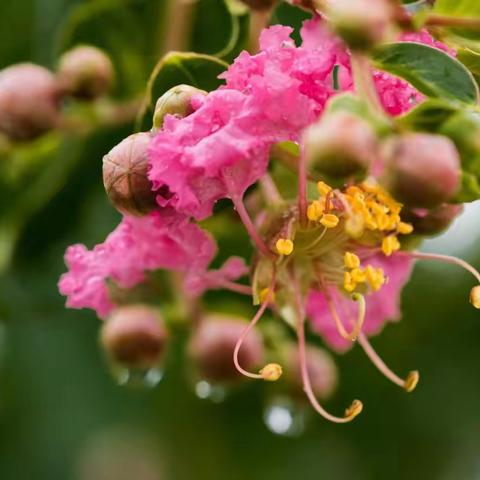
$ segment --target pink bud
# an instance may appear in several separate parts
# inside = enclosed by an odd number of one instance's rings
[[[355,116],[345,112],[340,112],[333,114],[327,115],[318,122],[307,129],[303,137],[306,159],[309,172],[316,180],[325,179],[335,182],[342,182],[350,178],[360,179],[365,176],[378,150],[377,139],[373,128],[365,121]]]
[[[100,49],[90,46],[79,46],[64,53],[60,59],[58,69],[58,79],[65,93],[77,98],[90,100],[106,94],[113,84],[114,75],[114,71],[112,63],[108,56]]]
[[[415,233],[422,235],[434,235],[440,233],[448,227],[453,221],[463,210],[463,206],[454,204],[443,204],[429,211],[424,209],[402,210],[402,219],[413,225]]]
[[[148,306],[139,304],[120,307],[111,314],[104,324],[101,333],[101,343],[110,358],[124,367],[146,369],[155,366],[161,359],[165,351],[167,335],[162,318],[157,310]]]
[[[349,47],[355,50],[363,50],[368,49],[376,44],[385,40],[389,33],[393,23],[395,9],[391,0],[334,0],[330,1],[326,1],[327,13],[332,24],[338,35],[342,37]]]
[[[156,208],[155,194],[152,190],[152,186],[147,176],[148,166],[147,150],[152,136],[148,133],[138,133],[129,136],[111,150],[103,159],[103,178],[106,191],[112,204],[122,213],[140,216],[148,213]]]
[[[61,95],[57,82],[53,74],[42,66],[26,63],[12,66],[0,71],[0,130],[15,140],[30,140],[35,138],[55,127],[58,120]]]
[[[337,368],[330,354],[318,347],[310,346],[306,350],[306,360],[313,391],[320,399],[325,399],[331,396],[335,390],[338,382]],[[303,388],[299,354],[297,347],[290,347],[288,354],[288,362],[286,366],[286,377],[296,392],[303,395]]]
[[[194,333],[189,346],[189,352],[201,375],[207,380],[218,383],[237,381],[242,378],[234,367],[233,356],[235,345],[248,324],[242,319],[232,317],[215,315],[205,318]],[[252,331],[243,343],[239,355],[239,361],[243,368],[254,371],[262,365],[264,353],[262,337],[257,331]]]
[[[384,151],[386,168],[383,180],[387,189],[398,200],[411,207],[418,207],[431,208],[446,202],[454,196],[460,185],[460,179],[461,167],[459,154],[451,140],[444,136],[422,133],[409,133],[386,140]]]

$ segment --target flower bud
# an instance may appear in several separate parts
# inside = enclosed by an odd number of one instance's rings
[[[248,6],[251,10],[258,11],[263,11],[272,9],[276,3],[276,0],[241,0],[242,3]]]
[[[75,48],[64,53],[60,59],[58,67],[58,79],[65,93],[79,99],[92,100],[106,94],[113,84],[114,76],[114,70],[112,62],[106,54],[101,50],[95,47],[83,45]]]
[[[59,87],[54,75],[43,67],[33,64],[25,63],[12,66],[0,71],[0,130],[14,140],[32,140],[55,127],[58,120],[61,95]]]
[[[432,208],[446,202],[454,196],[460,185],[460,177],[461,171],[459,155],[452,141],[444,136],[422,133],[408,133],[401,136],[391,138],[386,142],[384,152],[386,165],[386,169],[383,181],[387,189],[396,199],[410,207]]]
[[[368,50],[376,44],[386,39],[393,24],[394,16],[395,11],[391,0],[335,0],[327,3],[327,13],[337,34],[343,39],[352,50]]]
[[[234,367],[233,356],[235,345],[247,326],[246,322],[241,319],[233,317],[221,317],[216,315],[205,318],[192,336],[189,347],[189,352],[198,369],[201,376],[209,381],[220,383],[226,383],[239,380],[243,378]],[[252,330],[243,343],[239,353],[239,362],[245,370],[256,371],[262,363],[264,354],[262,338],[258,331]]]
[[[308,171],[316,179],[326,179],[334,183],[343,183],[346,179],[354,177],[358,181],[365,176],[371,164],[377,150],[377,138],[370,124],[355,116],[342,111],[325,117],[320,121],[307,129],[303,138]]]
[[[312,346],[308,346],[306,350],[306,356],[307,368],[311,381],[313,391],[320,399],[325,399],[332,395],[336,388],[338,380],[337,368],[331,356],[324,350],[320,348]],[[288,353],[288,359],[285,367],[287,371],[286,377],[294,391],[300,394],[303,393],[302,379],[299,354],[297,347],[290,347]]]
[[[164,354],[167,338],[167,333],[162,318],[157,310],[145,305],[138,304],[120,307],[113,312],[106,321],[101,332],[101,342],[109,357],[115,362],[127,368],[148,369],[158,364]]]
[[[155,194],[152,190],[152,185],[147,176],[148,166],[148,147],[151,140],[151,134],[142,132],[129,136],[111,150],[103,159],[103,178],[105,189],[110,200],[117,210],[125,214],[141,216],[148,213],[156,208]]]
[[[207,92],[191,86],[182,84],[172,88],[166,92],[157,100],[153,121],[154,129],[161,129],[166,115],[174,115],[178,117],[183,118],[194,112],[191,102],[193,97],[197,95],[206,95]]]
[[[435,235],[444,231],[463,210],[463,206],[455,204],[443,204],[431,210],[417,209],[410,210],[404,209],[402,211],[402,218],[413,226],[415,233],[422,235]]]

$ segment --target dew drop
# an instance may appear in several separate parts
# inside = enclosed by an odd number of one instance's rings
[[[283,436],[294,437],[300,436],[305,431],[305,417],[301,408],[296,405],[293,401],[285,397],[276,397],[269,403],[265,409],[263,417],[265,423],[267,427],[272,433]]]
[[[203,399],[207,399],[215,403],[221,403],[225,399],[226,395],[226,389],[219,385],[215,385],[208,382],[204,380],[200,380],[195,386],[195,392],[198,398]]]
[[[163,371],[158,368],[142,369],[132,369],[120,368],[115,374],[117,383],[122,386],[146,388],[147,389],[153,388],[159,384],[163,377]]]

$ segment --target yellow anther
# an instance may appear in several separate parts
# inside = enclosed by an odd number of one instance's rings
[[[389,217],[384,213],[380,214],[375,215],[375,220],[379,230],[383,231],[389,229],[390,221]]]
[[[362,216],[358,214],[354,214],[348,218],[345,222],[345,230],[348,235],[353,238],[359,238],[363,235],[365,226],[364,220]]]
[[[355,290],[356,286],[356,284],[353,280],[351,275],[349,272],[345,272],[344,275],[344,283],[343,285],[346,291],[351,292]]]
[[[275,245],[276,247],[277,252],[281,255],[289,256],[293,251],[294,249],[294,243],[289,239],[281,238],[279,239],[278,239]]]
[[[364,197],[364,193],[362,189],[357,186],[349,186],[348,188],[347,186],[346,192],[347,194],[352,196],[353,197],[360,197],[362,200]]]
[[[413,226],[410,224],[403,222],[399,222],[397,226],[397,232],[401,234],[409,234],[413,232]]]
[[[365,192],[372,193],[374,194],[379,192],[380,188],[376,185],[371,183],[365,182],[362,183],[362,188]]]
[[[270,291],[271,290],[267,287],[268,288],[263,288],[259,293],[259,299],[261,303],[265,302]],[[270,296],[270,300],[272,303],[275,299],[275,292],[272,292]]]
[[[320,220],[320,223],[327,228],[334,228],[338,225],[339,221],[339,219],[336,215],[332,214],[323,214]]]
[[[357,416],[362,412],[363,408],[363,403],[359,400],[354,400],[351,405],[350,407],[345,410],[345,418],[347,418],[352,419]]]
[[[273,382],[278,380],[281,376],[283,372],[282,367],[278,364],[274,363],[270,363],[263,367],[259,372],[262,378],[266,381],[268,381]]]
[[[376,222],[371,215],[365,215],[364,221],[365,219],[365,225],[367,229],[372,230],[377,230],[378,228],[378,226]]]
[[[409,393],[415,390],[416,386],[417,386],[420,378],[419,373],[418,371],[411,371],[407,376],[405,380],[404,389]]]
[[[360,261],[359,257],[355,254],[350,252],[345,252],[344,257],[344,263],[347,268],[352,269],[358,268],[360,265]]]
[[[320,195],[325,196],[331,191],[332,191],[332,189],[329,185],[322,181],[319,181],[317,184],[317,189]]]
[[[475,308],[480,309],[480,285],[477,285],[471,289],[470,296],[470,302]]]
[[[364,283],[366,280],[366,273],[365,271],[358,268],[353,268],[350,273],[352,280],[357,283]]]
[[[314,201],[308,206],[307,211],[307,216],[310,221],[318,221],[322,215],[324,210],[324,207],[321,202],[318,201]]]
[[[389,256],[394,252],[400,249],[400,243],[395,235],[390,235],[388,236],[383,238],[381,248],[383,252],[386,256]]]
[[[371,201],[367,203],[367,206],[371,209],[374,214],[380,215],[384,215],[387,213],[388,209],[383,205],[379,203],[372,201]]]
[[[383,270],[380,268],[376,269],[369,264],[365,269],[366,279],[373,291],[378,291],[382,287],[385,282],[385,278]]]

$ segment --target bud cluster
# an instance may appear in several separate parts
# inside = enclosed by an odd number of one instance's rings
[[[108,56],[102,51],[94,47],[86,46],[80,46],[64,53],[61,58],[56,73],[52,72],[44,67],[29,63],[22,63],[10,66],[0,71],[0,131],[13,141],[27,141],[32,140],[61,125],[62,109],[62,102],[69,97],[86,100],[93,100],[107,93],[112,85],[114,75],[113,66]]]

